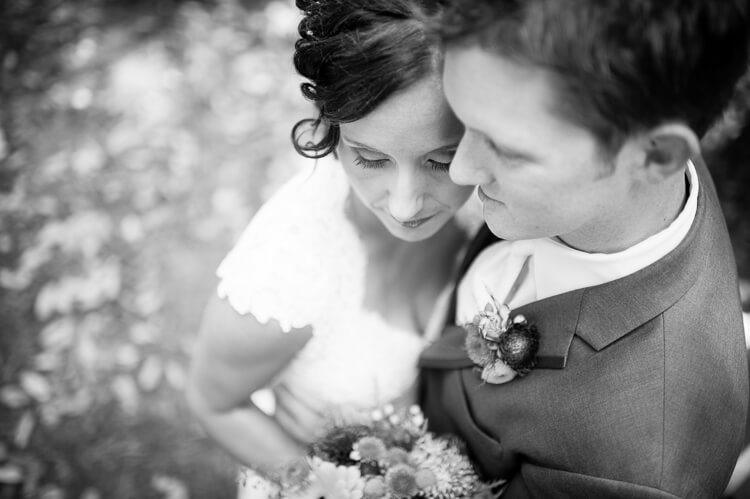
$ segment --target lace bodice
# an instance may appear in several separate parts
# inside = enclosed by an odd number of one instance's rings
[[[309,324],[313,330],[313,337],[277,381],[293,392],[305,394],[305,400],[316,400],[322,410],[365,410],[382,404],[401,395],[414,383],[417,374],[416,359],[425,342],[417,332],[398,328],[388,323],[378,314],[363,307],[367,263],[365,249],[344,210],[350,187],[341,166],[332,160],[319,160],[315,166],[300,173],[287,183],[261,208],[217,271],[221,280],[218,291],[239,313],[252,315],[262,323],[275,318],[286,332]]]

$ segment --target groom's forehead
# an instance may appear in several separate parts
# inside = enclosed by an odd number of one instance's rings
[[[478,46],[451,49],[446,52],[443,76],[444,88],[448,102],[458,117],[467,128],[479,130],[490,136],[494,135],[493,131],[510,139],[531,130],[540,135],[540,126],[553,133],[574,125],[558,113],[554,104],[559,98],[553,79],[541,68],[519,64],[513,60],[491,53]]]

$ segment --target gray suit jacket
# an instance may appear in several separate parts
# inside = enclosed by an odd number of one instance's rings
[[[468,451],[485,477],[509,479],[504,498],[631,498],[718,497],[723,492],[743,443],[748,401],[748,375],[735,263],[726,228],[711,179],[704,167],[698,166],[701,184],[696,218],[684,242],[660,261],[627,277],[598,286],[580,289],[529,304],[516,310],[538,326],[541,338],[537,367],[526,376],[501,385],[484,384],[463,347],[464,329],[449,325],[441,338],[422,353],[422,405],[432,431],[456,434],[468,443]],[[481,248],[479,244],[467,256],[468,263]]]

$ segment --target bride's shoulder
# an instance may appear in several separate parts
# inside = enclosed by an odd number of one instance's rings
[[[355,231],[346,218],[344,207],[349,188],[345,175],[333,160],[317,161],[309,168],[301,171],[280,188],[258,211],[235,245],[222,262],[217,271],[220,282],[218,290],[240,314],[251,313],[261,322],[276,318],[285,329],[312,324],[317,314],[326,310],[325,302],[341,301],[342,296],[356,295],[356,282],[338,278],[342,273],[356,275],[364,271],[363,254],[358,248],[360,243]]]
[[[348,192],[348,183],[340,166],[331,159],[323,159],[303,165],[300,170],[277,189],[257,211],[239,237],[234,250],[264,247],[287,247],[292,242],[300,242],[304,239],[319,239],[344,221],[344,202]]]

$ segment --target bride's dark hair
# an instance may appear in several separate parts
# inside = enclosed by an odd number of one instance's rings
[[[339,124],[356,121],[364,117],[395,92],[405,89],[438,70],[441,63],[440,41],[432,27],[441,12],[438,0],[297,0],[296,5],[303,11],[304,17],[298,26],[299,38],[295,44],[294,64],[298,72],[309,81],[301,84],[302,94],[317,105],[318,117],[300,120],[292,129],[292,139],[296,150],[305,157],[319,158],[335,151],[339,140]]]

